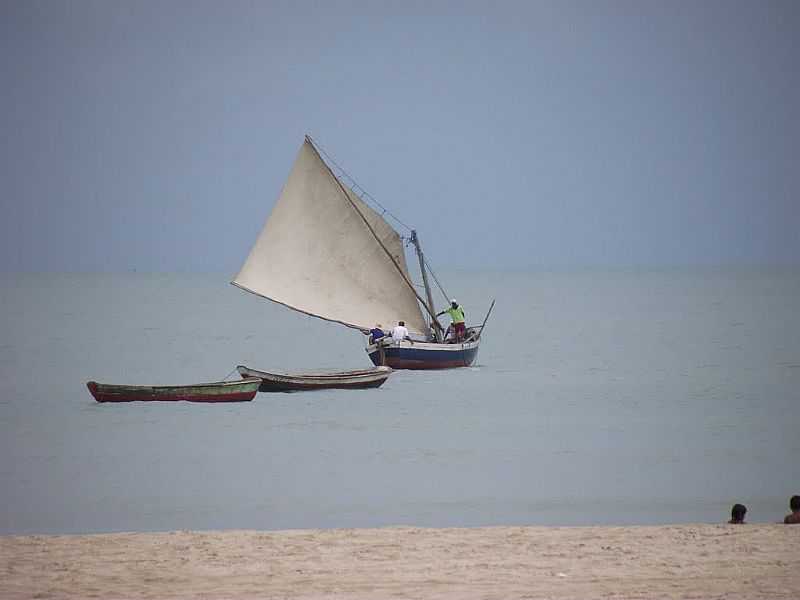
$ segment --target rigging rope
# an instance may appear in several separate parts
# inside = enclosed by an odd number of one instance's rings
[[[378,244],[385,253],[396,269],[403,280],[417,299],[431,316],[435,320],[435,315],[425,301],[417,292],[414,284],[406,272],[401,268],[396,259],[386,247],[362,212],[356,205],[350,196],[345,190],[344,185],[334,173],[330,166],[321,158],[313,140],[307,136],[312,148],[322,163],[336,182],[345,198],[359,216]]]
[[[449,304],[449,298],[450,298],[443,288],[436,275],[425,257],[423,257],[425,265],[436,283],[438,288],[442,294],[445,300],[445,302]]]
[[[320,151],[330,163],[348,179],[353,184],[351,187],[355,193],[355,188],[359,188],[363,195],[362,199],[370,200],[368,201],[382,210],[382,214],[387,215],[408,231],[412,233],[412,229],[398,218],[372,196],[330,156],[324,148],[314,139],[309,137],[313,143],[314,147]],[[446,303],[449,304],[449,297],[427,260],[423,254],[423,259],[424,263],[434,280]],[[404,236],[400,236],[402,240],[408,243],[409,239]],[[417,287],[421,287],[417,284],[413,285]],[[423,304],[426,303],[420,299]]]
[[[390,217],[400,225],[410,232],[412,229],[398,218],[372,196],[351,176],[333,159],[317,141],[312,139],[313,143],[332,165],[336,167],[342,174],[354,184],[351,188],[359,188],[363,194],[363,196],[376,206],[381,209],[382,213],[387,215]]]
[[[231,371],[221,380],[219,381],[226,381],[235,371],[236,373],[237,368],[235,368]]]

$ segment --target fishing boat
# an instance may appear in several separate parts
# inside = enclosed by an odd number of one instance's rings
[[[257,392],[262,380],[255,378],[248,378],[242,380],[206,383],[178,386],[141,386],[104,384],[91,381],[87,383],[87,387],[94,398],[99,402],[167,401],[213,402],[230,402],[251,401]]]
[[[296,311],[368,333],[378,322],[391,327],[403,320],[412,341],[367,343],[366,351],[373,364],[399,369],[430,369],[469,366],[476,360],[481,337],[491,306],[482,325],[468,328],[458,343],[449,343],[438,320],[428,276],[430,268],[424,256],[417,231],[409,228],[406,236],[401,236],[385,218],[389,214],[348,175],[307,135],[272,211],[241,269],[232,282],[235,286]],[[404,241],[415,248],[425,294],[423,298],[410,276],[405,256]],[[439,284],[446,301],[450,298]]]
[[[354,389],[375,388],[381,386],[391,374],[392,368],[381,366],[370,369],[329,372],[294,374],[282,374],[265,372],[239,365],[236,369],[244,379],[253,377],[261,379],[260,392],[274,392],[307,391],[330,389]]]

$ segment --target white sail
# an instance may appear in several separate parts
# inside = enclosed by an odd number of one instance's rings
[[[363,330],[380,323],[387,329],[404,319],[409,330],[427,334],[428,328],[413,290],[406,281],[408,274],[402,240],[389,224],[332,174],[310,142],[306,140],[300,150],[284,188],[252,250],[233,283],[246,290],[301,312]],[[398,266],[388,256],[386,250],[392,255]]]

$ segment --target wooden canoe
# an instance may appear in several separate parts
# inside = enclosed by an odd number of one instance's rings
[[[236,402],[252,400],[258,390],[261,380],[253,378],[236,381],[218,382],[179,386],[139,386],[103,384],[92,381],[88,382],[87,386],[93,397],[99,402],[167,401],[214,402]]]
[[[328,389],[354,389],[373,388],[381,386],[392,372],[391,368],[383,366],[368,369],[347,371],[292,374],[284,374],[264,372],[240,365],[236,368],[243,378],[255,377],[261,379],[260,392],[275,392],[306,391]]]

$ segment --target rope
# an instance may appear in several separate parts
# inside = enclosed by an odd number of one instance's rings
[[[237,371],[237,368],[235,368],[229,372],[221,381],[226,381],[233,373]]]
[[[381,204],[372,196],[351,176],[344,170],[318,142],[309,136],[307,136],[312,143],[313,147],[321,153],[327,160],[333,166],[352,183],[351,188],[355,190],[356,187],[362,192],[363,196],[358,196],[367,200],[382,210],[382,215],[387,215],[404,228],[410,232],[413,230]],[[449,303],[449,296],[444,289],[426,258],[423,256],[424,263],[434,280],[446,303]],[[400,270],[393,258],[380,241],[372,228],[357,208],[353,205],[375,238],[387,253],[394,264]],[[420,287],[419,285],[409,281],[401,272],[402,276],[410,286],[412,291],[421,303],[427,308],[427,305],[417,293],[414,287]],[[402,236],[402,239],[408,243],[408,239]],[[334,177],[338,182],[338,178]]]
[[[326,159],[342,173],[353,184],[350,188],[359,188],[365,198],[369,200],[374,205],[381,209],[382,213],[389,216],[400,225],[410,232],[411,228],[403,222],[381,204],[371,195],[331,157],[317,141],[312,139],[314,146],[324,155]]]
[[[433,270],[428,262],[426,258],[424,258],[425,265],[432,276],[438,288],[442,294],[444,298],[446,303],[449,303],[450,296],[446,293]]]
[[[395,267],[402,279],[425,309],[435,318],[435,315],[432,310],[417,292],[413,283],[398,263],[396,259],[386,247],[362,212],[347,193],[342,182],[338,179],[329,165],[322,159],[317,150],[315,144],[311,138],[307,136],[311,143],[311,146],[340,189],[344,197],[350,204],[354,210],[359,216],[378,244],[382,249]]]

